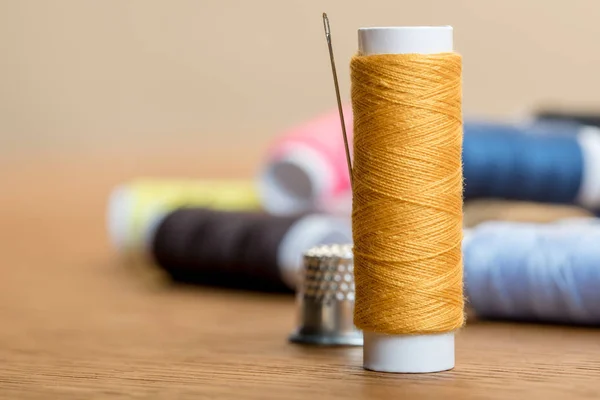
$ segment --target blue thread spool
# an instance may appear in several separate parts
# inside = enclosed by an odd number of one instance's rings
[[[471,122],[464,125],[463,157],[465,184],[464,200],[479,198],[496,198],[556,203],[565,203],[578,204],[592,209],[600,208],[600,129],[571,125],[557,126],[555,130],[548,126],[526,127]]]

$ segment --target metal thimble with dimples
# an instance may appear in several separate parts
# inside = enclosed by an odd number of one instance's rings
[[[304,266],[297,290],[297,303],[299,318],[299,327],[290,337],[291,342],[321,345],[354,345],[359,346],[363,344],[362,332],[353,325],[353,315],[355,294],[352,245],[334,245],[322,245],[308,250],[304,255]]]

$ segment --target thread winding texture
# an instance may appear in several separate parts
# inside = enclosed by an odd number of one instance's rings
[[[584,154],[577,140],[577,133],[548,128],[538,131],[510,125],[497,125],[481,123],[472,123],[465,126],[465,137],[463,151],[465,186],[464,198],[468,200],[476,198],[497,198],[554,203],[574,203],[581,188],[584,172]]]
[[[152,245],[152,254],[158,265],[171,275],[176,281],[270,291],[288,290],[281,278],[277,255],[282,239],[299,217],[295,216],[284,216],[276,217],[254,212],[227,212],[198,208],[181,208],[169,214],[160,224],[154,237]]]
[[[466,291],[471,306],[479,317],[483,318],[591,325],[600,326],[600,289],[600,269],[597,264],[600,257],[600,224],[598,219],[580,219],[568,223],[540,224],[505,222],[488,222],[478,226],[467,235],[463,245]]]
[[[386,334],[425,334],[449,332],[460,328],[464,322],[461,243],[462,237],[462,191],[463,185],[461,159],[462,141],[461,80],[461,57],[454,52],[428,55],[415,54],[355,56],[351,61],[352,101],[354,116],[353,208],[352,220],[354,244],[356,295],[354,319],[356,326],[364,330]]]

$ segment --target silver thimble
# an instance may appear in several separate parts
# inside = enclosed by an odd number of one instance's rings
[[[299,283],[297,291],[297,303],[299,318],[299,327],[290,337],[291,342],[324,345],[354,345],[359,346],[363,344],[362,332],[353,325],[353,315],[355,299],[355,286],[354,281],[352,245],[334,245],[322,245],[308,250],[304,255],[304,261],[303,276]]]

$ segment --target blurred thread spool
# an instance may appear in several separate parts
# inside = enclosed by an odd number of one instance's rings
[[[463,247],[465,275],[465,286],[468,304],[479,318],[589,325],[600,325],[600,246],[600,220],[579,218],[553,224],[532,224],[504,222],[488,222],[466,232]]]
[[[211,181],[176,179],[140,179],[129,183],[118,186],[112,192],[109,199],[107,213],[107,221],[109,238],[114,247],[121,252],[142,252],[150,250],[144,247],[148,239],[143,236],[152,233],[152,225],[156,223],[156,217],[177,208],[194,206],[225,210],[256,210],[260,208],[260,202],[255,183],[247,181]]]
[[[342,135],[338,112],[322,116],[284,132],[271,148],[265,165],[259,179],[261,196],[265,209],[273,214],[296,214],[315,210],[333,212],[349,208],[349,189],[350,183],[347,171],[345,151],[341,139]],[[350,106],[345,110],[350,115]]]
[[[476,226],[487,221],[503,221],[545,223],[572,217],[591,217],[594,215],[587,210],[576,206],[548,204],[491,199],[480,199],[466,202],[464,208],[463,225],[468,228]]]
[[[157,228],[151,240],[152,257],[158,265],[177,281],[261,290],[293,290],[298,280],[297,274],[301,269],[303,252],[319,244],[347,242],[351,241],[351,229],[348,219],[316,214],[301,217],[275,216],[259,213],[217,211],[199,208],[182,208],[171,213],[158,222]]]
[[[465,199],[494,198],[553,203],[566,203],[577,204],[590,209],[600,208],[600,130],[578,124],[542,123],[516,125],[467,121],[464,125],[463,159],[464,163]],[[350,212],[350,183],[347,177],[345,157],[338,152],[332,155],[324,151],[315,156],[294,135],[284,133],[279,145],[282,149],[281,154],[293,154],[288,161],[284,156],[270,157],[259,180],[266,209],[282,214],[318,209],[346,213]],[[338,114],[336,110],[324,116],[309,122],[291,132],[301,132],[308,137],[314,134],[329,146],[335,146],[338,150],[344,148]],[[345,114],[349,139],[353,136],[351,110],[345,109]]]
[[[592,127],[561,129],[534,129],[524,130],[519,127],[472,123],[465,130],[465,138],[463,148],[463,157],[465,181],[465,200],[480,198],[496,198],[553,203],[577,204],[590,209],[600,208],[600,129]]]

